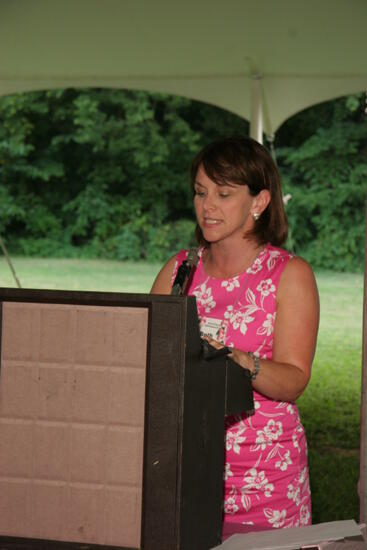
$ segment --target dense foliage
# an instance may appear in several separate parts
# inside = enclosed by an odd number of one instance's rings
[[[188,178],[188,168],[192,157],[203,144],[221,136],[249,132],[247,123],[235,116],[214,107],[178,97],[119,90],[83,90],[67,89],[16,95],[0,98],[0,232],[12,252],[25,255],[102,257],[106,258],[164,260],[179,248],[192,242],[194,222]],[[279,131],[276,142],[277,156],[287,192],[293,195],[287,209],[292,228],[289,245],[310,259],[315,266],[353,270],[360,268],[363,255],[365,181],[367,170],[367,125],[363,114],[362,97],[353,96],[310,109],[287,122]]]
[[[279,133],[278,142],[285,145],[277,151],[283,177],[284,191],[292,194],[292,199],[287,210],[292,230],[290,244],[316,266],[342,271],[346,270],[350,271],[362,269],[364,257],[366,181],[367,175],[367,118],[363,111],[363,94],[341,99],[312,108],[289,121]],[[301,123],[301,128],[296,127]],[[293,138],[291,143],[289,136]]]

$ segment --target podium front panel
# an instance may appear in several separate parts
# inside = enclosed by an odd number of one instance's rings
[[[2,334],[0,388],[0,531],[2,535],[140,548],[141,542],[143,454],[148,308],[137,308],[31,303],[4,302],[2,308]]]

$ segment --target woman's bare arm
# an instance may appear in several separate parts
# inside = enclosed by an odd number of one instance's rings
[[[162,268],[158,274],[153,284],[151,291],[152,294],[170,294],[172,286],[172,275],[176,260],[176,255],[173,255]]]
[[[310,266],[300,258],[294,258],[288,262],[280,280],[277,295],[277,310],[274,328],[274,340],[272,360],[261,359],[259,374],[253,382],[254,389],[273,399],[283,401],[294,401],[302,394],[310,378],[312,361],[315,352],[319,318],[319,304],[318,293],[314,276]],[[254,371],[254,364],[252,357],[247,353],[235,348],[230,357],[242,366]],[[211,344],[217,347],[222,347],[217,343],[209,339]]]

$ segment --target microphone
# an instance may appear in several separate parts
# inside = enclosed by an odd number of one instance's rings
[[[179,267],[171,290],[171,295],[184,295],[185,290],[191,274],[193,268],[195,268],[198,262],[198,255],[197,250],[198,249],[194,248],[189,250],[187,258],[185,259]]]

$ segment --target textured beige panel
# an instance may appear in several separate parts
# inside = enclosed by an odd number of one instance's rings
[[[62,363],[68,362],[72,359],[73,347],[72,345],[74,333],[74,316],[72,310],[66,306],[54,305],[50,305],[46,308],[42,308],[40,318],[41,325],[40,328],[40,345],[39,356],[41,361],[63,362]]]
[[[72,414],[72,371],[69,366],[51,365],[43,365],[41,364],[38,369],[38,400],[37,404],[38,418],[43,419],[48,419],[70,421]]]
[[[104,425],[98,426],[91,426],[81,425],[79,426],[73,426],[71,437],[71,452],[70,477],[72,482],[78,482],[103,483],[106,465],[105,462],[107,439],[106,427]]]
[[[33,424],[27,421],[17,420],[12,420],[0,419],[0,476],[16,476],[29,478],[32,474],[34,441],[33,440]]]
[[[108,431],[106,455],[106,465],[107,483],[112,484],[116,484],[141,485],[142,481],[142,470],[140,466],[140,461],[135,460],[139,454],[141,446],[141,441],[143,436],[142,429],[127,427],[111,427]],[[124,465],[124,469],[121,468],[121,461]]]
[[[10,307],[4,304],[4,309],[6,312],[6,322],[2,329],[5,333],[2,342],[2,359],[9,359],[30,360],[38,358],[38,343],[35,335],[39,326],[39,310],[29,307],[25,307],[25,304],[12,303]]]
[[[146,319],[138,309],[134,309],[134,320],[132,324],[130,315],[122,316],[116,314],[116,308],[94,308],[90,307],[87,311],[83,308],[76,309],[76,338],[78,342],[75,359],[78,363],[92,365],[98,364],[144,368],[146,355]]]
[[[110,372],[109,382],[110,384],[109,393],[108,420],[112,423],[117,423],[123,417],[125,423],[132,426],[136,425],[141,426],[144,422],[144,408],[140,405],[144,399],[145,383],[145,371],[141,369],[117,369]]]
[[[77,317],[76,324],[76,338],[78,345],[75,351],[75,358],[78,363],[92,365],[110,365],[112,361],[112,313],[103,308],[88,308],[88,310],[79,308],[76,313]]]
[[[1,363],[0,382],[0,417],[25,418],[37,418],[38,394],[38,367],[28,362],[18,364],[14,362],[8,367],[7,363],[4,359]]]
[[[95,544],[140,547],[146,357],[148,310],[138,308],[74,306],[69,305],[5,303],[3,307],[0,385],[0,534]]]
[[[37,538],[52,539],[63,539],[63,535],[65,531],[66,523],[66,513],[68,504],[67,493],[67,489],[64,483],[58,482],[39,482],[32,485],[32,526],[33,536]]]
[[[29,480],[21,480],[0,478],[0,533],[4,535],[13,536],[22,536],[32,532],[31,509],[31,486]]]
[[[141,314],[137,314],[137,310],[135,310],[133,323],[130,322],[131,320],[129,316],[113,316],[113,333],[112,360],[113,364],[118,366],[127,365],[137,368],[144,368],[146,359],[146,341],[145,330],[146,321]]]
[[[141,507],[141,493],[135,488],[128,488],[114,489],[112,488],[106,492],[105,509],[105,524],[106,536],[105,543],[112,545],[119,545],[131,547],[138,547],[137,542],[140,538],[140,526],[141,520],[140,516],[137,512]]]
[[[42,479],[64,480],[68,480],[69,461],[70,449],[70,427],[66,424],[59,424],[42,422],[36,424],[34,428],[34,477]]]
[[[72,417],[75,422],[106,422],[108,417],[109,389],[109,369],[100,367],[99,368],[91,367],[76,367],[73,372],[72,389]],[[118,418],[120,422],[122,417]]]
[[[68,513],[67,522],[71,540],[93,540],[98,543],[103,543],[104,539],[104,523],[102,520],[104,514],[100,512],[104,509],[104,491],[102,487],[98,489],[84,486],[71,486],[69,493],[69,500]]]

